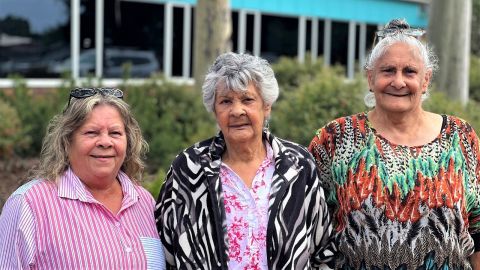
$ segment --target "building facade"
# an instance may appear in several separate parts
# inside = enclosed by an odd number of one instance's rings
[[[101,78],[103,85],[117,85],[124,76],[140,80],[159,72],[169,79],[191,80],[192,74],[193,33],[195,19],[195,0],[0,0],[0,88],[11,87],[13,83],[12,76],[17,74],[26,78],[27,85],[33,87],[54,87],[60,85],[64,78],[71,77],[76,80],[96,80]],[[261,56],[274,63],[281,56],[295,57],[301,62],[310,56],[314,62],[321,57],[326,65],[339,64],[346,66],[346,75],[351,78],[360,68],[373,41],[375,31],[394,18],[404,18],[413,26],[425,28],[428,21],[428,0],[260,0],[230,0],[232,20],[232,50]]]

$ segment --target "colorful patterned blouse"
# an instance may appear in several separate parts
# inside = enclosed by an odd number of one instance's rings
[[[269,196],[272,179],[274,171],[274,162],[273,151],[270,145],[266,142],[267,150],[267,155],[257,171],[252,183],[252,187],[248,188],[240,177],[223,162],[220,169],[220,177],[222,184],[226,216],[229,251],[229,256],[228,269],[234,269],[257,270],[268,269],[267,259],[266,240],[268,217]]]
[[[443,122],[440,134],[432,141],[424,145],[411,147],[391,143],[376,132],[371,126],[365,113],[337,119],[319,130],[309,146],[319,168],[321,180],[327,195],[327,202],[333,215],[336,232],[336,239],[340,253],[337,265],[340,269],[471,269],[468,258],[480,244],[479,174],[479,140],[472,127],[461,119],[451,116],[443,116]]]

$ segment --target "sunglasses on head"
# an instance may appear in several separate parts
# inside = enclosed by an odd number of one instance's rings
[[[76,88],[72,90],[71,90],[68,101],[67,108],[69,107],[72,97],[78,99],[88,98],[97,94],[105,95],[109,95],[113,96],[117,98],[123,98],[123,93],[120,89],[114,88]]]
[[[376,31],[375,34],[374,44],[375,44],[377,37],[381,39],[390,36],[401,34],[413,37],[418,38],[422,36],[426,33],[426,31],[422,29],[412,28],[402,29],[404,28],[386,28],[388,29],[384,29]]]

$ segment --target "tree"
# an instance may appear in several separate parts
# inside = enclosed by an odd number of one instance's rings
[[[472,0],[461,0],[457,1],[445,0],[436,0],[431,2],[431,8],[429,17],[428,36],[439,59],[439,71],[434,81],[438,89],[445,92],[449,98],[458,100],[464,105],[468,100],[468,83],[470,52],[470,40],[472,9]]]
[[[194,68],[193,72],[196,88],[199,89],[204,79],[207,69],[211,65],[218,55],[231,50],[230,40],[232,31],[230,7],[229,0],[198,0],[195,11],[194,55],[193,64]]]

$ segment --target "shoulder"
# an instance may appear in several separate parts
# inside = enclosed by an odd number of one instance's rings
[[[294,142],[284,139],[280,138],[270,135],[270,143],[273,149],[274,155],[276,160],[281,161],[281,164],[291,164],[287,166],[300,167],[298,168],[315,167],[313,157],[306,147]]]
[[[323,132],[331,132],[335,130],[341,130],[345,127],[349,126],[354,127],[364,127],[367,123],[367,114],[363,112],[347,116],[340,117],[333,120],[332,120],[325,125],[320,128],[316,131],[316,135],[318,135]]]
[[[454,116],[450,115],[442,115],[444,120],[443,119],[442,128],[442,132],[446,133],[446,135],[450,135],[457,134],[461,137],[463,136],[468,137],[471,139],[477,139],[477,135],[474,129],[469,122],[459,117]]]
[[[337,138],[341,137],[340,135],[358,130],[362,133],[364,133],[368,124],[367,114],[365,112],[361,112],[356,114],[340,117],[333,120],[329,122],[325,125],[315,131],[314,137],[312,139],[311,144],[322,144],[326,141],[333,141]]]
[[[5,203],[3,211],[7,211],[7,207],[11,210],[16,209],[19,211],[28,205],[30,205],[35,208],[40,207],[51,200],[48,196],[52,194],[56,194],[56,192],[51,192],[55,190],[56,184],[49,181],[41,180],[35,179],[37,180],[32,180],[24,184],[15,190],[9,197]]]
[[[138,184],[134,184],[134,186],[140,198],[149,202],[153,202],[154,200],[154,199],[151,193],[146,189],[142,186]]]
[[[185,149],[177,155],[172,163],[172,167],[175,168],[183,166],[188,162],[199,163],[201,159],[203,159],[209,154],[211,145],[214,143],[214,138],[209,138],[209,139],[195,143],[195,144]]]
[[[56,185],[55,183],[49,181],[38,179],[34,179],[24,184],[19,187],[12,193],[10,197],[18,197],[16,196],[24,197],[28,198],[33,196],[38,193],[43,193],[47,191],[55,189]]]
[[[285,155],[308,156],[309,156],[309,153],[307,149],[303,146],[295,142],[280,138],[272,135],[272,142],[278,144],[280,147],[281,153]]]

